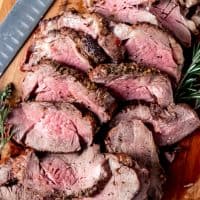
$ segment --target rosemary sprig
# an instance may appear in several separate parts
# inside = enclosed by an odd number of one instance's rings
[[[196,109],[200,108],[200,43],[196,45],[193,48],[192,61],[190,65],[186,71],[179,84],[175,93],[175,98],[176,102],[183,102],[192,103],[194,104],[194,108]]]
[[[6,102],[12,95],[14,87],[13,88],[13,84],[8,84],[3,91],[0,91],[0,150],[2,150],[2,149],[7,142],[12,138],[13,134],[12,132],[10,133],[6,132],[5,123],[7,117],[10,111],[10,107],[9,106]]]
[[[0,91],[0,100],[1,104],[3,102],[6,102],[4,101],[8,99],[12,96],[14,88],[14,87],[12,83],[11,83],[7,85],[3,91]]]

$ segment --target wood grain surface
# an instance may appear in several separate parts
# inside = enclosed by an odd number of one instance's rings
[[[167,182],[165,186],[165,191],[164,200],[200,200],[200,131],[196,131],[196,133],[182,141],[179,145],[181,147],[181,151],[177,155],[174,162],[170,165],[163,166],[167,169],[166,170],[166,174],[168,178]],[[7,83],[12,82],[14,83],[17,89],[17,96],[20,97],[21,93],[21,83],[25,74],[21,72],[20,73],[19,68],[24,57],[27,49],[30,44],[32,37],[30,37],[23,47],[19,52],[5,73],[0,80],[0,89],[4,87]],[[64,10],[68,7],[74,7],[77,9],[83,9],[83,7],[79,0],[68,0],[70,1],[62,0],[55,0],[54,4],[47,14],[45,15],[45,19],[56,15],[60,12]],[[16,0],[0,0],[0,21],[2,21],[14,4]]]

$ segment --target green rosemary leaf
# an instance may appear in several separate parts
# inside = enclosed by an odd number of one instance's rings
[[[13,84],[8,84],[3,91],[0,91],[0,151],[8,141],[12,138],[13,134],[14,133],[11,133],[7,134],[5,130],[5,122],[8,115],[10,111],[10,108],[6,101],[7,100],[11,97],[13,92],[14,88]]]
[[[11,96],[13,92],[14,88],[13,84],[11,83],[7,85],[4,90],[0,92],[0,101],[3,102],[7,99],[9,99]]]
[[[195,107],[193,108],[198,109],[200,108],[200,99],[196,99],[195,103]]]
[[[192,61],[190,65],[185,72],[175,92],[175,101],[178,102],[188,102],[194,105],[195,108],[200,108],[200,43],[193,47]]]

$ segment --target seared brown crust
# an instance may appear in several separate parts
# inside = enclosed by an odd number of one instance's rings
[[[98,44],[90,35],[87,34],[81,38],[81,45],[83,49],[88,56],[95,64],[104,63],[109,60],[109,58],[104,51]]]
[[[21,182],[23,180],[24,172],[25,168],[26,170],[26,165],[28,161],[29,157],[33,152],[34,151],[30,149],[26,149],[26,151],[22,154],[14,159],[12,163],[12,172],[15,178],[19,179],[17,180]]]
[[[84,55],[91,63],[96,64],[106,62],[107,59],[108,61],[108,57],[103,50],[93,38],[89,35],[82,32],[81,31],[77,32],[72,29],[64,27],[59,30],[60,31],[56,30],[54,31],[60,33],[65,37],[68,36],[73,40],[74,40],[77,45],[78,48],[82,55]]]
[[[75,10],[68,10],[53,18],[43,20],[40,24],[38,31],[36,33],[35,38],[40,38],[46,36],[50,32],[54,30],[59,30],[65,27],[66,28],[71,28],[77,31],[82,31],[91,36],[98,41],[98,43],[111,59],[115,62],[120,62],[123,58],[125,50],[124,49],[122,45],[120,40],[111,32],[109,26],[109,22],[104,18],[98,14],[94,13],[85,13],[83,14],[79,13]],[[78,23],[81,19],[86,29],[91,26],[97,26],[92,28],[96,29],[94,30],[87,31],[82,27],[77,27],[77,26],[73,24],[77,19]],[[71,20],[69,19],[75,20],[71,23],[65,22],[67,20]],[[91,20],[86,20],[89,19]]]
[[[57,30],[59,30],[58,26],[57,21],[62,15],[62,13],[60,13],[60,14],[50,18],[44,19],[41,21],[40,20],[39,26],[34,34],[34,39],[42,38],[43,37],[47,36],[49,32]],[[51,21],[51,26],[49,26],[49,24]]]
[[[26,65],[30,67],[39,64],[41,60],[46,59],[54,59],[49,54],[47,49],[45,48],[51,48],[51,45],[55,43],[60,40],[65,41],[68,36],[75,43],[77,50],[86,60],[88,60],[91,65],[106,62],[107,59],[108,61],[108,57],[103,50],[92,37],[82,32],[77,32],[71,29],[67,28],[61,28],[63,29],[50,31],[46,36],[38,38],[36,38],[34,43],[29,48],[27,53],[25,62],[23,66],[22,65],[22,70],[26,70],[29,68]],[[49,46],[47,47],[44,46]]]
[[[105,80],[111,80],[123,75],[127,75],[131,74],[133,76],[140,77],[138,76],[143,76],[148,74],[152,74],[152,75],[156,74],[160,74],[160,71],[154,68],[147,67],[133,63],[122,63],[120,64],[103,64],[99,65],[94,69],[89,71],[88,73],[91,80],[95,82],[99,83],[100,80],[105,78]],[[99,82],[98,80],[99,77]]]

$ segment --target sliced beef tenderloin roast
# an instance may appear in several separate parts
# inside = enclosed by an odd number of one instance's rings
[[[12,165],[13,173],[18,181],[16,187],[21,184],[21,190],[19,194],[17,193],[20,197],[27,195],[27,191],[31,191],[36,196],[40,199],[62,199],[67,198],[72,199],[73,197],[86,196],[91,195],[96,192],[107,183],[111,176],[111,172],[108,161],[103,154],[100,154],[98,146],[94,146],[88,148],[80,154],[76,153],[62,154],[47,154],[43,156],[38,156],[32,151],[27,151],[26,154],[22,155],[18,157],[14,160]],[[5,193],[3,189],[2,190],[0,186],[0,194]],[[10,191],[11,195],[15,191]],[[18,200],[22,198],[16,199]]]
[[[47,103],[45,102],[41,103],[33,102],[28,103],[22,103],[16,108],[12,111],[7,121],[7,123],[13,126],[13,130],[15,134],[13,138],[18,142],[26,145],[40,151],[61,152],[73,152],[81,150],[82,143],[89,145],[92,143],[96,124],[94,119],[89,113],[84,114],[74,106],[68,103]]]
[[[161,146],[174,144],[190,134],[200,126],[200,121],[197,115],[189,106],[185,104],[171,105],[164,109],[160,108],[158,105],[152,104],[149,108],[148,106],[139,104],[140,105],[128,106],[118,114],[116,116],[111,123],[111,126],[115,126],[121,121],[134,120],[136,119],[141,120],[145,123],[153,125],[154,131],[154,138],[157,144]]]
[[[102,63],[106,61],[107,57],[105,53],[92,37],[83,33],[79,32],[79,33],[67,28],[62,29],[49,32],[46,36],[40,38],[36,38],[34,43],[29,49],[27,55],[24,65],[22,65],[22,70],[31,71],[33,67],[39,63],[43,59],[50,59],[60,63],[63,63],[78,69],[85,72],[89,69],[92,68],[92,64],[97,63]]]
[[[138,0],[140,1],[134,0],[127,0],[129,1],[121,0],[115,0],[117,1],[109,0],[85,0],[85,4],[86,6],[90,11],[98,13],[115,21],[119,22],[123,22],[133,24],[135,24],[139,22],[146,22],[154,24],[157,24],[157,20],[155,16],[149,12],[146,8],[147,4],[149,6],[155,0],[150,1],[144,0]]]
[[[162,106],[167,106],[173,102],[173,93],[170,81],[167,77],[160,74],[157,70],[141,66],[134,63],[123,63],[119,64],[103,64],[96,67],[96,68],[89,72],[89,76],[92,81],[103,85],[109,89],[114,95],[122,100],[144,100],[144,101],[157,103]]]
[[[101,47],[114,62],[118,62],[122,60],[123,59],[124,49],[119,39],[110,31],[109,24],[106,19],[99,15],[95,13],[87,14],[89,13],[79,13],[73,10],[74,11],[69,11],[65,12],[62,14],[51,19],[43,20],[40,24],[39,28],[39,32],[37,33],[36,37],[47,36],[50,31],[55,30],[60,30],[60,29],[65,27],[73,29],[77,31],[80,31],[85,33],[89,35],[95,40],[97,40],[98,43]]]
[[[178,81],[179,81],[184,60],[183,53],[181,46],[166,32],[155,26],[148,24],[139,24],[132,27],[124,24],[115,24],[113,28],[114,33],[122,40],[126,40],[125,46],[128,53],[130,59],[137,63],[142,65],[156,68],[162,71],[167,73],[173,77]]]
[[[94,83],[91,82],[86,75],[74,69],[69,68],[64,66],[58,65],[48,61],[48,62],[41,64],[36,67],[34,72],[28,72],[24,80],[22,85],[23,95],[23,99],[27,100],[31,95],[34,96],[36,101],[59,102],[77,102],[83,104],[87,108],[96,114],[102,123],[106,122],[112,118],[112,114],[116,107],[116,103],[114,98],[109,94],[105,88],[99,87]]]
[[[164,173],[159,161],[157,146],[165,146],[174,144],[191,133],[200,126],[200,121],[196,113],[188,106],[184,104],[173,105],[173,93],[170,78],[177,83],[179,82],[184,61],[183,51],[179,43],[171,36],[170,32],[183,44],[188,47],[191,45],[191,34],[189,29],[195,28],[195,22],[187,21],[181,13],[178,0],[115,0],[83,0],[90,13],[80,13],[74,10],[68,10],[53,18],[44,20],[40,24],[20,70],[27,72],[22,84],[23,96],[23,101],[13,108],[9,114],[6,123],[14,133],[12,138],[15,143],[26,147],[21,154],[0,163],[0,200],[25,200],[30,199],[37,200],[60,199],[85,200],[162,200],[162,186],[165,181]],[[104,153],[100,153],[100,146],[92,143],[99,124],[107,123],[105,128],[109,130],[105,138]],[[135,103],[127,106],[113,118],[113,115],[117,108],[117,100],[123,104],[125,101],[140,100],[139,104]],[[99,123],[94,114],[99,118]],[[127,62],[123,63],[125,57]],[[162,30],[163,27],[169,30]]]
[[[149,172],[150,178],[150,186],[146,189],[148,189],[148,194],[151,199],[159,200],[162,196],[162,186],[165,180],[162,169],[160,165],[156,146],[154,142],[153,135],[143,123],[142,121],[138,120],[129,120],[125,121],[124,119],[121,121],[109,131],[106,141],[105,140],[107,151],[112,152],[125,153],[129,155],[135,160],[137,161],[139,165],[148,169],[150,173]]]
[[[164,27],[172,32],[181,43],[188,47],[191,45],[191,34],[189,29],[187,26],[187,22],[185,18],[183,17],[179,4],[176,0],[161,0],[163,1],[158,1],[151,7],[150,11],[156,16],[158,20],[162,25]]]

